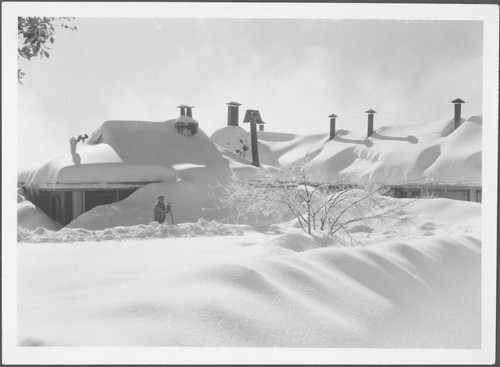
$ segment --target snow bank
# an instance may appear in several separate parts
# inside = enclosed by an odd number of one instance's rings
[[[83,241],[104,241],[108,240],[117,241],[132,239],[168,238],[175,237],[197,237],[226,236],[243,235],[243,231],[250,230],[248,226],[223,224],[216,221],[207,221],[201,218],[195,223],[183,223],[178,225],[160,224],[157,222],[153,222],[147,225],[123,226],[119,226],[102,230],[89,230],[81,228],[64,228],[58,231],[41,228],[34,230],[29,230],[22,228],[18,228],[18,242],[43,243],[49,243],[60,242],[67,243]]]
[[[174,223],[195,222],[200,218],[208,220],[221,220],[227,217],[228,213],[224,210],[215,210],[217,202],[212,196],[212,186],[222,179],[212,172],[207,172],[208,169],[200,168],[197,172],[185,173],[193,177],[184,181],[149,184],[139,189],[126,199],[112,204],[98,206],[81,215],[66,226],[68,228],[85,228],[91,230],[96,230],[120,226],[130,226],[140,224],[148,224],[153,221],[153,210],[158,194],[164,194],[166,202],[171,202],[174,219]],[[169,223],[171,219],[167,216]]]
[[[55,231],[59,230],[62,226],[58,223],[54,221],[44,213],[44,212],[29,201],[25,200],[19,201],[20,195],[18,194],[17,214],[18,230],[19,232],[19,226],[24,229],[30,230],[35,230],[39,228]]]
[[[380,127],[368,138],[366,134],[339,129],[334,140],[330,141],[328,135],[298,135],[269,132],[259,132],[259,156],[262,163],[275,166],[288,167],[308,155],[311,160],[308,166],[308,173],[313,181],[330,181],[343,180],[371,182],[404,183],[408,181],[481,185],[482,115],[475,115],[464,121],[456,131],[452,131],[453,120],[447,120],[409,125]],[[240,128],[226,127],[215,132],[210,138],[219,146],[234,150],[244,141],[250,141],[249,133]]]
[[[323,233],[316,233],[309,235],[302,230],[289,228],[287,232],[275,237],[269,241],[254,246],[258,247],[262,246],[270,248],[281,248],[296,252],[300,252],[325,247],[337,247],[344,246],[345,242],[337,238],[330,237]]]
[[[480,204],[441,199],[420,200],[416,213],[410,213],[415,230],[411,238],[394,240],[392,236],[363,247],[371,239],[361,237],[382,233],[380,228],[359,228],[361,247],[339,247],[339,243],[281,228],[284,233],[275,235],[244,231],[244,236],[213,237],[91,242],[80,244],[57,243],[45,245],[21,243],[18,247],[18,345],[76,346],[312,347],[399,348],[481,348],[481,277]],[[151,226],[150,230],[159,232],[168,226]],[[133,230],[139,232],[145,228],[138,226]]]

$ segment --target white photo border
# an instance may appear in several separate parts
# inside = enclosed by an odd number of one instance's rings
[[[10,364],[299,364],[490,364],[495,362],[497,226],[498,110],[499,22],[497,5],[449,4],[303,3],[161,3],[35,2],[3,2],[2,7],[2,192],[2,304],[3,336],[2,341],[3,363]],[[13,193],[17,188],[17,87],[17,16],[43,16],[133,18],[255,18],[320,19],[395,19],[418,20],[481,20],[484,26],[483,53],[483,154],[482,257],[482,348],[477,350],[412,349],[274,348],[211,348],[131,347],[18,347],[16,334],[17,266],[16,204]]]

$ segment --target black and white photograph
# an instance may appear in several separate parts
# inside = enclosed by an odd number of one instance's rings
[[[2,305],[3,363],[14,364],[363,364],[494,363],[497,237],[498,104],[498,5],[451,4],[247,3],[97,3],[3,2],[2,7]]]

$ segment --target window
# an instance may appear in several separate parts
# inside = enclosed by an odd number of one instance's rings
[[[117,201],[117,197],[116,190],[98,190],[94,191],[85,191],[85,211],[88,211],[93,208],[97,206],[102,205],[109,204]]]
[[[123,200],[129,196],[138,189],[136,188],[124,188],[126,189],[103,190],[85,191],[85,211],[88,211],[93,208],[100,205],[104,205],[112,203]]]
[[[131,195],[131,194],[137,190],[136,188],[133,188],[129,189],[120,189],[118,193],[118,200],[120,201],[125,199]]]
[[[73,199],[72,192],[70,191],[65,191],[64,194],[64,225],[68,224],[73,218],[72,219],[73,211]]]
[[[470,197],[470,193],[469,190],[448,189],[450,190],[436,190],[431,194],[436,198],[445,198],[457,200],[469,201]]]

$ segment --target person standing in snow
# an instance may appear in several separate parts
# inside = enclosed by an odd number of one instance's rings
[[[166,214],[170,212],[171,208],[171,203],[169,202],[165,207],[164,200],[164,196],[162,195],[158,195],[157,200],[157,202],[154,207],[154,220],[161,224],[163,224],[164,223],[166,218]]]

